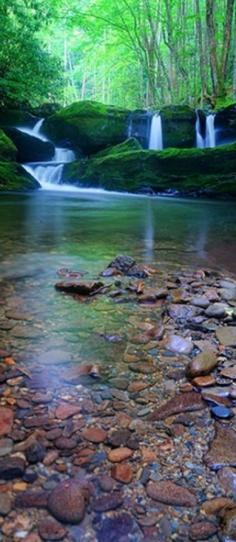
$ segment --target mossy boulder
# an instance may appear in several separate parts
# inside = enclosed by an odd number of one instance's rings
[[[14,128],[6,128],[5,131],[13,141],[17,149],[17,160],[22,163],[31,162],[35,162],[48,161],[52,159],[54,155],[55,151],[54,145],[50,142],[46,142],[42,140]]]
[[[17,150],[14,144],[9,137],[5,134],[3,130],[0,129],[0,161],[7,161],[12,160],[12,161],[16,160]]]
[[[81,151],[86,155],[90,155],[99,151],[111,145],[115,145],[126,139],[127,134],[128,122],[130,112],[127,110],[119,109],[114,107],[91,101],[80,101],[72,104],[46,119],[44,126],[44,131],[53,141],[61,146],[68,146],[72,148],[76,151]]]
[[[215,121],[215,125],[218,130],[219,136],[221,140],[227,141],[231,141],[236,140],[236,103],[234,103],[225,108],[220,109],[216,114]]]
[[[14,162],[4,162],[0,161],[0,192],[9,191],[26,191],[34,189],[39,188],[39,183],[28,174],[24,170],[20,165]]]
[[[90,159],[65,165],[63,177],[65,182],[87,187],[102,187],[109,190],[116,190],[134,192],[152,191],[159,192],[172,190],[184,194],[211,194],[220,195],[224,194],[236,196],[236,144],[219,147],[212,149],[167,149],[163,151],[151,151],[141,149],[138,143],[132,140],[128,141],[106,152],[100,153]]]
[[[164,148],[170,147],[181,148],[191,148],[195,146],[195,132],[196,114],[194,110],[187,106],[177,106],[173,105],[163,107],[160,111],[162,120],[163,134],[163,140]]]

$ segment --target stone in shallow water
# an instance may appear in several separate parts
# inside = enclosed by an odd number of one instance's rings
[[[0,515],[4,516],[8,514],[10,512],[12,505],[12,498],[10,494],[8,493],[0,493]]]
[[[13,423],[13,418],[14,418],[12,410],[6,407],[0,407],[0,436],[8,435],[7,434],[11,431]]]
[[[141,539],[141,534],[133,518],[129,514],[124,512],[119,514],[114,517],[106,517],[105,519],[101,519],[101,522],[97,530],[97,538],[98,542],[113,542],[133,540],[137,540]]]
[[[107,495],[100,496],[94,499],[92,503],[92,507],[94,511],[99,512],[106,512],[110,510],[114,510],[123,505],[123,497],[121,493],[116,491],[116,492],[111,493],[111,492]]]
[[[235,365],[232,367],[226,368],[221,371],[220,375],[225,376],[223,377],[229,378],[233,380],[236,380],[236,365]]]
[[[217,365],[218,364],[218,360],[216,354],[211,351],[209,352],[205,351],[207,352],[202,352],[195,357],[190,363],[187,368],[187,373],[189,377],[193,378],[199,376],[206,375],[212,371]]]
[[[94,293],[104,286],[104,284],[100,281],[85,281],[81,282],[77,281],[66,281],[64,282],[60,282],[55,284],[55,288],[60,291],[62,291],[66,293],[77,294],[83,296],[88,296],[93,293]]]
[[[176,506],[181,506],[192,507],[197,505],[197,499],[195,495],[185,487],[178,485],[168,480],[157,482],[149,481],[147,487],[147,495],[153,499],[166,504]]]
[[[25,462],[23,458],[19,457],[10,457],[8,458],[4,458],[0,460],[0,477],[6,480],[11,480],[15,478],[20,478],[24,475],[25,467]]]
[[[202,313],[201,308],[194,306],[182,304],[171,304],[169,308],[169,316],[175,320],[183,320],[187,321],[192,319],[192,318],[197,316]]]
[[[193,344],[191,340],[187,338],[187,339],[177,335],[170,335],[167,340],[165,347],[172,352],[178,353],[181,354],[185,354],[187,355],[191,353],[193,349]]]
[[[147,418],[152,421],[158,421],[164,419],[168,417],[182,412],[195,411],[200,410],[205,408],[205,405],[199,393],[193,392],[187,392],[185,393],[176,395],[176,396],[165,403],[158,408],[153,411],[153,413]]]
[[[117,464],[112,467],[111,472],[111,476],[116,480],[120,482],[125,484],[129,484],[132,480],[133,476],[133,472],[131,466],[127,463],[120,463],[122,464]]]
[[[11,439],[5,438],[4,439],[0,439],[0,457],[2,457],[10,454],[12,450],[13,442]]]
[[[206,375],[208,376],[203,376],[195,377],[192,382],[192,384],[198,387],[208,387],[214,385],[215,383],[216,382],[214,377],[210,375]]]
[[[132,257],[125,255],[117,255],[108,266],[108,270],[110,268],[114,268],[118,270],[123,273],[127,273],[130,269],[132,267],[136,264],[136,262]]]
[[[206,521],[200,521],[191,525],[190,528],[189,533],[191,541],[192,540],[198,541],[203,540],[209,540],[209,536],[210,537],[217,533],[218,529],[213,523]]]
[[[133,451],[130,449],[126,447],[121,447],[110,451],[108,455],[108,460],[112,462],[117,463],[130,458],[133,454]]]
[[[219,481],[226,494],[226,495],[230,496],[232,495],[236,500],[236,469],[228,467],[223,467],[225,468],[220,469],[217,474],[218,474]]]
[[[84,495],[80,487],[78,482],[71,480],[67,480],[58,484],[54,490],[50,493],[48,500],[48,508],[54,517],[60,521],[67,523],[77,524],[83,519],[85,512],[85,500]]]
[[[47,541],[55,541],[64,539],[64,538],[66,534],[66,530],[62,525],[52,518],[44,518],[40,523],[38,527],[39,533],[42,539]]]
[[[57,419],[65,420],[79,413],[81,409],[78,406],[67,403],[63,403],[65,404],[60,404],[56,409],[55,415]]]
[[[222,406],[214,406],[210,409],[212,413],[216,418],[227,419],[233,417],[233,411],[229,408]]]
[[[221,318],[224,317],[227,311],[228,306],[226,304],[222,303],[213,303],[206,309],[205,313],[207,317],[217,318]]]
[[[220,343],[224,346],[236,346],[236,327],[230,326],[226,327],[219,327],[216,331],[216,336]]]
[[[232,542],[236,540],[236,507],[231,510],[227,510],[224,515],[223,518],[222,541],[225,542]]]
[[[212,442],[209,450],[205,456],[204,459],[207,465],[213,470],[217,470],[222,467],[227,466],[231,466],[236,467],[236,433],[232,429],[223,427],[217,424],[215,437]]]
[[[90,442],[95,443],[99,443],[104,442],[105,438],[106,440],[107,435],[106,431],[98,427],[89,427],[83,431],[83,437]]]

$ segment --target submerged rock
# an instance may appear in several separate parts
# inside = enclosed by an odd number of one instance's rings
[[[97,291],[105,285],[102,282],[98,281],[86,281],[81,282],[77,281],[73,282],[74,281],[69,281],[65,282],[60,282],[55,284],[55,288],[60,291],[62,291],[66,293],[77,294],[83,296],[88,296],[97,292]]]
[[[157,482],[149,481],[147,487],[147,495],[153,499],[166,504],[170,505],[191,507],[196,506],[197,502],[196,496],[190,490],[169,480]]]
[[[0,437],[7,435],[11,432],[14,417],[12,409],[6,407],[0,406]]]
[[[85,512],[86,503],[84,495],[78,481],[72,480],[66,480],[57,485],[55,489],[50,493],[48,500],[48,509],[56,519],[62,522],[75,524],[80,523],[84,516]]]
[[[209,451],[205,456],[205,461],[210,468],[217,471],[220,467],[231,466],[236,467],[236,434],[233,429],[222,427],[219,425],[217,425],[215,437],[210,445]]]
[[[194,392],[188,392],[176,395],[176,396],[165,403],[158,408],[153,411],[147,418],[151,421],[158,421],[166,418],[173,415],[183,412],[188,412],[200,410],[205,408],[205,405],[199,393],[192,391]]]
[[[191,378],[197,377],[199,376],[206,375],[212,371],[217,365],[218,361],[217,357],[215,353],[211,351],[206,351],[197,355],[190,363],[187,368],[187,375]]]
[[[216,330],[216,336],[220,343],[224,346],[236,346],[236,327],[230,326],[220,327]]]

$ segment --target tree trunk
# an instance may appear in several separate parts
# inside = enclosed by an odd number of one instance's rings
[[[204,97],[206,93],[206,62],[204,50],[203,45],[203,35],[201,17],[200,9],[199,0],[195,0],[196,16],[196,30],[197,38],[199,49],[199,66],[200,70],[201,88],[201,105],[202,107]]]
[[[219,86],[218,73],[217,50],[216,34],[215,19],[215,0],[206,0],[206,22],[208,38],[209,53],[210,59],[211,76],[212,82],[213,92],[215,96],[219,96]]]

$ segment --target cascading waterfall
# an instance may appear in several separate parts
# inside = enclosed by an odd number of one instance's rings
[[[62,177],[64,164],[71,162],[75,160],[75,155],[73,151],[65,148],[56,147],[54,155],[51,161],[41,162],[36,162],[28,163],[23,165],[24,169],[34,177],[39,183],[43,189],[51,189],[55,188],[55,185],[59,185],[61,181]],[[32,136],[43,141],[49,141],[47,137],[42,133],[42,128],[44,119],[40,119],[35,125],[32,129],[23,127],[18,128],[19,130]]]
[[[196,136],[196,144],[197,148],[214,148],[216,145],[216,141],[215,120],[215,114],[209,114],[206,118],[206,133],[205,138],[202,136],[201,131],[201,127],[199,113],[200,112],[196,111],[196,122],[195,126]]]
[[[152,150],[163,150],[163,141],[162,122],[160,113],[155,113],[157,114],[154,114],[151,121],[151,125],[149,141],[149,149]]]

